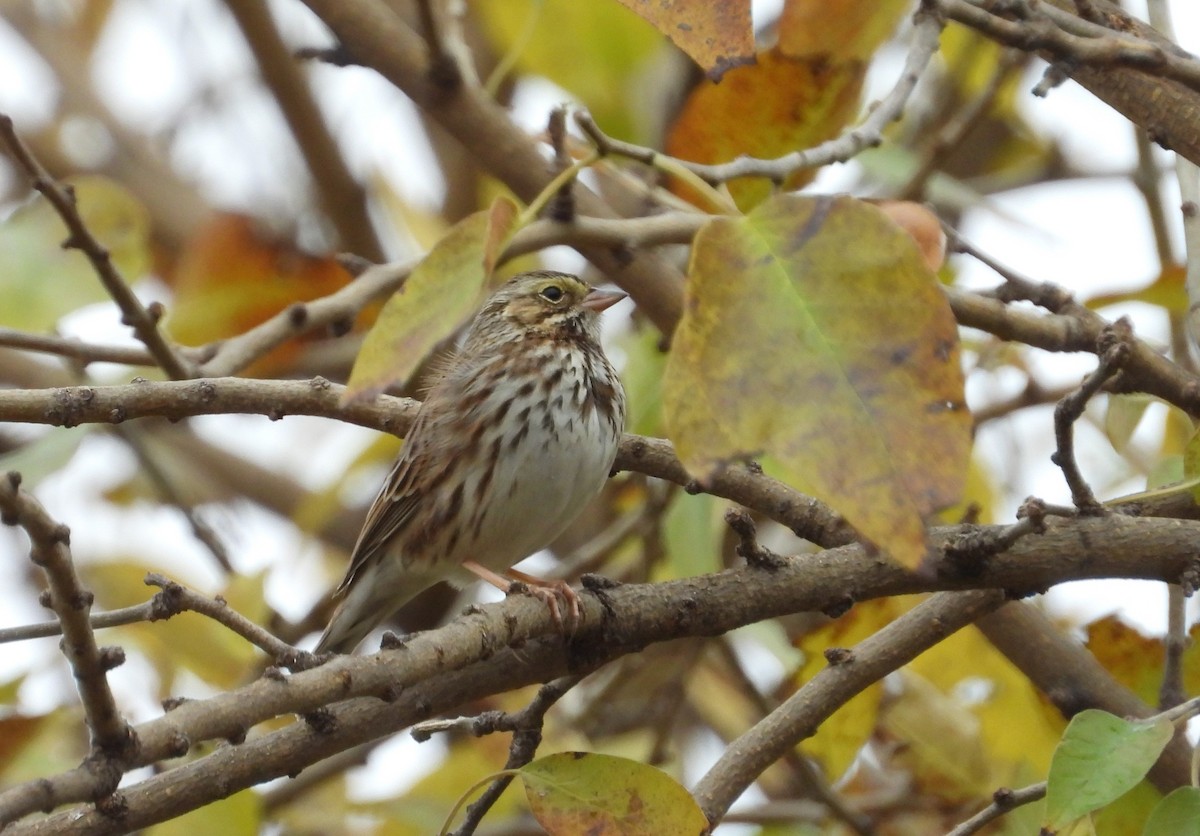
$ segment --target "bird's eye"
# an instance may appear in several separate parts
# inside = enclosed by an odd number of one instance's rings
[[[558,285],[550,285],[540,290],[540,295],[547,300],[555,303],[561,300],[564,296],[564,292]]]

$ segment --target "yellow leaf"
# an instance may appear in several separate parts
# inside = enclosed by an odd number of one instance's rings
[[[1155,399],[1151,396],[1139,393],[1131,394],[1112,394],[1108,398],[1104,419],[1105,432],[1115,451],[1122,453],[1126,451],[1133,434],[1142,420],[1147,408]]]
[[[727,0],[723,2],[703,0],[619,0],[619,2],[649,22],[699,65],[712,81],[719,81],[727,69],[754,61],[755,44],[749,0]]]
[[[883,693],[882,683],[876,682],[860,692],[820,725],[816,733],[802,744],[802,749],[819,763],[830,781],[838,780],[851,765],[861,748],[870,738],[877,724]],[[832,648],[849,648],[881,629],[911,607],[914,598],[880,598],[859,604],[847,613],[818,629],[805,634],[796,645],[805,654],[805,661],[794,677],[798,687],[809,680],[828,665],[824,652]]]
[[[0,307],[0,325],[34,331],[51,330],[62,316],[87,304],[108,298],[90,262],[80,251],[61,247],[69,232],[52,206],[39,195],[10,215],[0,226],[0,295],[5,301]],[[93,236],[108,250],[114,266],[129,283],[141,277],[150,265],[149,214],[132,193],[117,182],[98,175],[85,175],[64,181],[75,189],[77,210]]]
[[[244,790],[152,827],[145,831],[148,836],[192,836],[196,834],[220,834],[224,836],[257,836],[261,822],[261,807],[260,796],[252,790]]]
[[[995,787],[977,719],[970,710],[944,693],[932,683],[907,669],[903,674],[901,695],[889,702],[882,722],[891,733],[904,742],[903,759],[911,763],[914,776],[924,788],[939,797],[961,802],[985,795]]]
[[[1096,295],[1085,301],[1086,306],[1093,310],[1101,310],[1106,307],[1127,302],[1140,302],[1161,307],[1172,313],[1182,314],[1187,311],[1189,303],[1185,286],[1186,271],[1183,265],[1172,264],[1166,266],[1152,282],[1135,290]]]
[[[539,758],[519,771],[534,816],[551,836],[573,836],[584,833],[600,836],[694,836],[707,831],[708,823],[692,796],[670,776],[655,767],[619,757],[581,752],[567,752]]]
[[[413,271],[406,282],[387,302],[364,340],[342,399],[348,402],[372,397],[393,384],[405,381],[435,347],[452,334],[477,308],[503,244],[513,230],[517,219],[517,206],[508,198],[497,198],[489,210],[472,214],[455,225],[433,248]]]
[[[48,775],[60,773],[78,765],[80,759],[87,754],[87,733],[82,711],[78,708],[60,708],[39,716],[23,716],[12,714],[0,721],[0,774],[6,787],[11,787],[27,782],[42,780]],[[57,652],[51,640],[44,639],[48,659]],[[61,657],[58,661],[67,670]]]
[[[827,502],[846,517],[863,536],[908,567],[918,566],[926,551],[923,516],[955,502],[962,494],[970,448],[970,417],[965,407],[956,325],[935,276],[929,271],[913,241],[875,208],[849,197],[815,198],[786,195],[773,198],[744,218],[713,220],[696,236],[682,317],[664,375],[664,418],[682,462],[703,481],[732,460],[768,454],[778,463],[781,479]]]
[[[1112,614],[1087,624],[1087,647],[1107,671],[1149,705],[1157,704],[1165,653],[1162,642],[1158,639],[1145,636]],[[1185,654],[1185,669],[1190,667],[1194,674],[1197,655],[1193,646]]]
[[[979,732],[993,770],[992,785],[1027,783],[1027,776],[1045,777],[1065,723],[1057,710],[1050,706],[1024,675],[974,628],[967,628],[951,635],[915,659],[907,668],[948,695],[964,692],[959,698],[979,720]],[[1022,728],[1022,735],[1012,735],[1014,721]],[[980,692],[969,699],[964,693]]]

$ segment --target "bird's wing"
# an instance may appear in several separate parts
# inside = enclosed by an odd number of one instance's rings
[[[446,464],[457,448],[455,442],[461,436],[464,417],[456,402],[478,364],[460,364],[442,372],[427,396],[405,439],[401,454],[368,511],[345,577],[337,589],[343,594],[367,564],[387,546],[411,522],[420,502],[433,501],[440,483],[451,473]]]
[[[418,414],[418,419],[411,428],[401,453],[368,511],[353,552],[348,570],[337,591],[341,593],[347,589],[368,562],[385,548],[391,539],[399,533],[411,519],[419,501],[420,493],[415,479],[422,469],[419,439],[423,416]]]

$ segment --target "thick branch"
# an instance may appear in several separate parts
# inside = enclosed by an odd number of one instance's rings
[[[848,651],[840,654],[773,712],[761,720],[730,745],[692,792],[713,827],[722,819],[732,803],[774,762],[816,731],[819,725],[853,696],[961,628],[1005,603],[1004,593],[993,589],[964,593],[945,593],[933,596]]]
[[[976,28],[993,39],[1029,50],[1043,49],[1060,70],[1137,125],[1145,129],[1154,141],[1200,164],[1200,94],[1183,83],[1162,76],[1177,75],[1176,68],[1187,64],[1185,71],[1195,81],[1196,60],[1143,23],[1137,21],[1107,0],[1088,0],[1118,32],[1097,27],[1074,16],[1075,0],[1049,0],[1040,6],[1040,13],[1062,29],[1064,35],[1086,34],[1087,38],[1073,40],[1062,36],[1035,38],[1028,21],[1012,22],[992,14],[981,0],[932,0],[945,16]],[[1132,57],[1125,46],[1130,44],[1148,66],[1134,67],[1120,64]],[[1095,55],[1097,44],[1087,45],[1086,40],[1096,40],[1097,28],[1111,40]],[[1146,46],[1137,46],[1139,38]]]
[[[1120,716],[1144,718],[1155,715],[1156,709],[1147,705],[1114,679],[1083,645],[1057,628],[1047,616],[1034,607],[1021,604],[1007,606],[981,619],[977,625],[986,637],[1068,718],[1086,708],[1098,708]],[[1175,787],[1178,776],[1190,772],[1190,748],[1181,729],[1148,776],[1162,792],[1168,792]]]

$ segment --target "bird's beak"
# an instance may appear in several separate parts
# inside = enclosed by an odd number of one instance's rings
[[[596,313],[600,313],[625,298],[627,294],[621,291],[608,291],[592,289],[580,304],[584,308]]]

